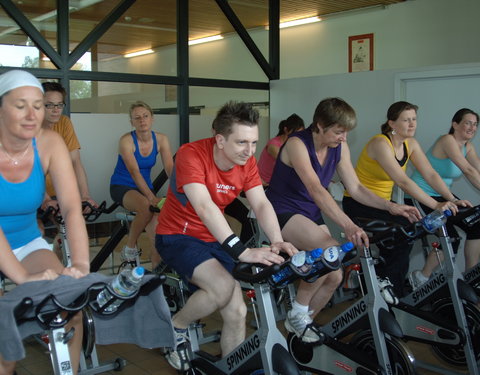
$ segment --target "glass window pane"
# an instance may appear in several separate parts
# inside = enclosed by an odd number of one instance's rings
[[[190,45],[189,52],[190,76],[194,77],[256,81],[268,81],[267,77],[221,10],[215,2],[197,2],[191,1],[189,5],[189,39],[192,40],[222,34],[223,39],[201,44]],[[261,51],[269,48],[263,45],[265,41],[260,38],[253,38]],[[266,33],[266,30],[255,30],[255,34]],[[238,69],[238,61],[242,61],[242,69]],[[251,24],[247,23],[244,27],[248,28]]]
[[[176,1],[172,0],[160,1],[137,1],[123,14],[89,51],[90,55],[90,65],[82,64],[81,70],[110,72],[167,75],[176,75]],[[75,48],[88,33],[100,22],[105,18],[110,10],[100,3],[71,14],[70,30],[84,30],[83,36],[71,40],[71,49]],[[151,51],[144,55],[129,57],[125,55],[145,51]],[[81,69],[77,65],[75,69]]]

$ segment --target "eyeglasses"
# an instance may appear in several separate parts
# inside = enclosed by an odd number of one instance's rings
[[[56,104],[52,103],[49,103],[45,104],[45,106],[47,109],[55,109],[53,108],[59,109],[63,109],[65,107],[65,103],[60,103]]]

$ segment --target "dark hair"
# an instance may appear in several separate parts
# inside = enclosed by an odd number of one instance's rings
[[[399,117],[401,113],[407,110],[415,110],[416,113],[419,107],[406,101],[399,101],[392,104],[389,108],[387,112],[387,121],[383,124],[381,126],[381,130],[382,134],[386,134],[392,130],[388,122],[389,121],[396,121]]]
[[[281,136],[281,135],[285,134],[285,127],[288,134],[302,129],[306,127],[305,126],[303,119],[301,117],[294,113],[294,114],[290,115],[287,119],[283,120],[279,123],[278,130],[279,130],[277,136]]]
[[[133,103],[132,103],[129,109],[129,113],[130,117],[131,118],[133,110],[136,108],[140,107],[144,108],[149,111],[152,116],[154,115],[153,111],[149,105],[142,101],[137,101]]]
[[[477,113],[470,109],[466,108],[462,108],[455,113],[452,119],[452,123],[454,122],[458,124],[462,121],[465,115],[470,114],[474,115],[477,118],[477,124],[479,120],[479,116]],[[450,129],[448,134],[454,134],[454,131],[453,124]]]
[[[220,134],[227,138],[232,132],[232,128],[235,123],[250,126],[258,126],[259,112],[253,108],[251,104],[243,102],[230,101],[219,109],[215,118],[213,121],[212,126],[215,135]]]
[[[63,98],[64,101],[67,95],[65,88],[59,83],[57,82],[43,82],[42,85],[43,88],[45,93],[50,91],[53,92],[58,92],[62,94]]]
[[[315,110],[311,127],[313,132],[319,132],[319,128],[315,125],[319,124],[324,131],[336,125],[343,126],[348,132],[356,127],[356,115],[354,110],[350,105],[340,98],[326,98],[319,103]]]

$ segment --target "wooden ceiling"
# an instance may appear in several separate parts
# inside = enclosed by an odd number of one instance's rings
[[[176,44],[176,0],[137,0],[114,25],[101,37],[96,48],[99,56],[114,56],[140,50]],[[328,17],[339,13],[377,6],[385,6],[401,2],[405,0],[280,0],[280,22],[313,16]],[[70,40],[72,49],[119,4],[120,0],[70,0]],[[234,32],[233,28],[221,11],[214,0],[189,0],[189,39],[195,39],[207,36]],[[55,48],[56,44],[56,0],[12,0],[16,5],[50,42]],[[228,0],[229,4],[247,29],[253,29],[268,26],[268,0]],[[0,44],[25,44],[26,38],[0,7]]]

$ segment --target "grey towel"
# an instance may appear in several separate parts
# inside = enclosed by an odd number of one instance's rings
[[[131,343],[146,348],[171,347],[175,346],[173,326],[171,322],[170,312],[164,297],[162,288],[158,287],[147,296],[139,296],[135,303],[113,316],[102,316],[94,313],[94,319],[96,338],[96,343],[102,345],[117,343]],[[60,303],[67,305],[73,301],[85,291],[91,285],[98,282],[108,283],[112,278],[98,273],[92,273],[80,279],[75,279],[68,276],[61,276],[52,281],[41,281],[26,283],[16,287],[0,299],[0,352],[5,360],[16,361],[25,358],[25,351],[21,340],[31,335],[41,333],[45,330],[34,321],[29,321],[17,326],[13,310],[24,297],[31,297],[35,306],[47,296],[53,294]],[[143,284],[151,279],[154,275],[146,275],[143,280]],[[30,312],[28,318],[34,315]]]

